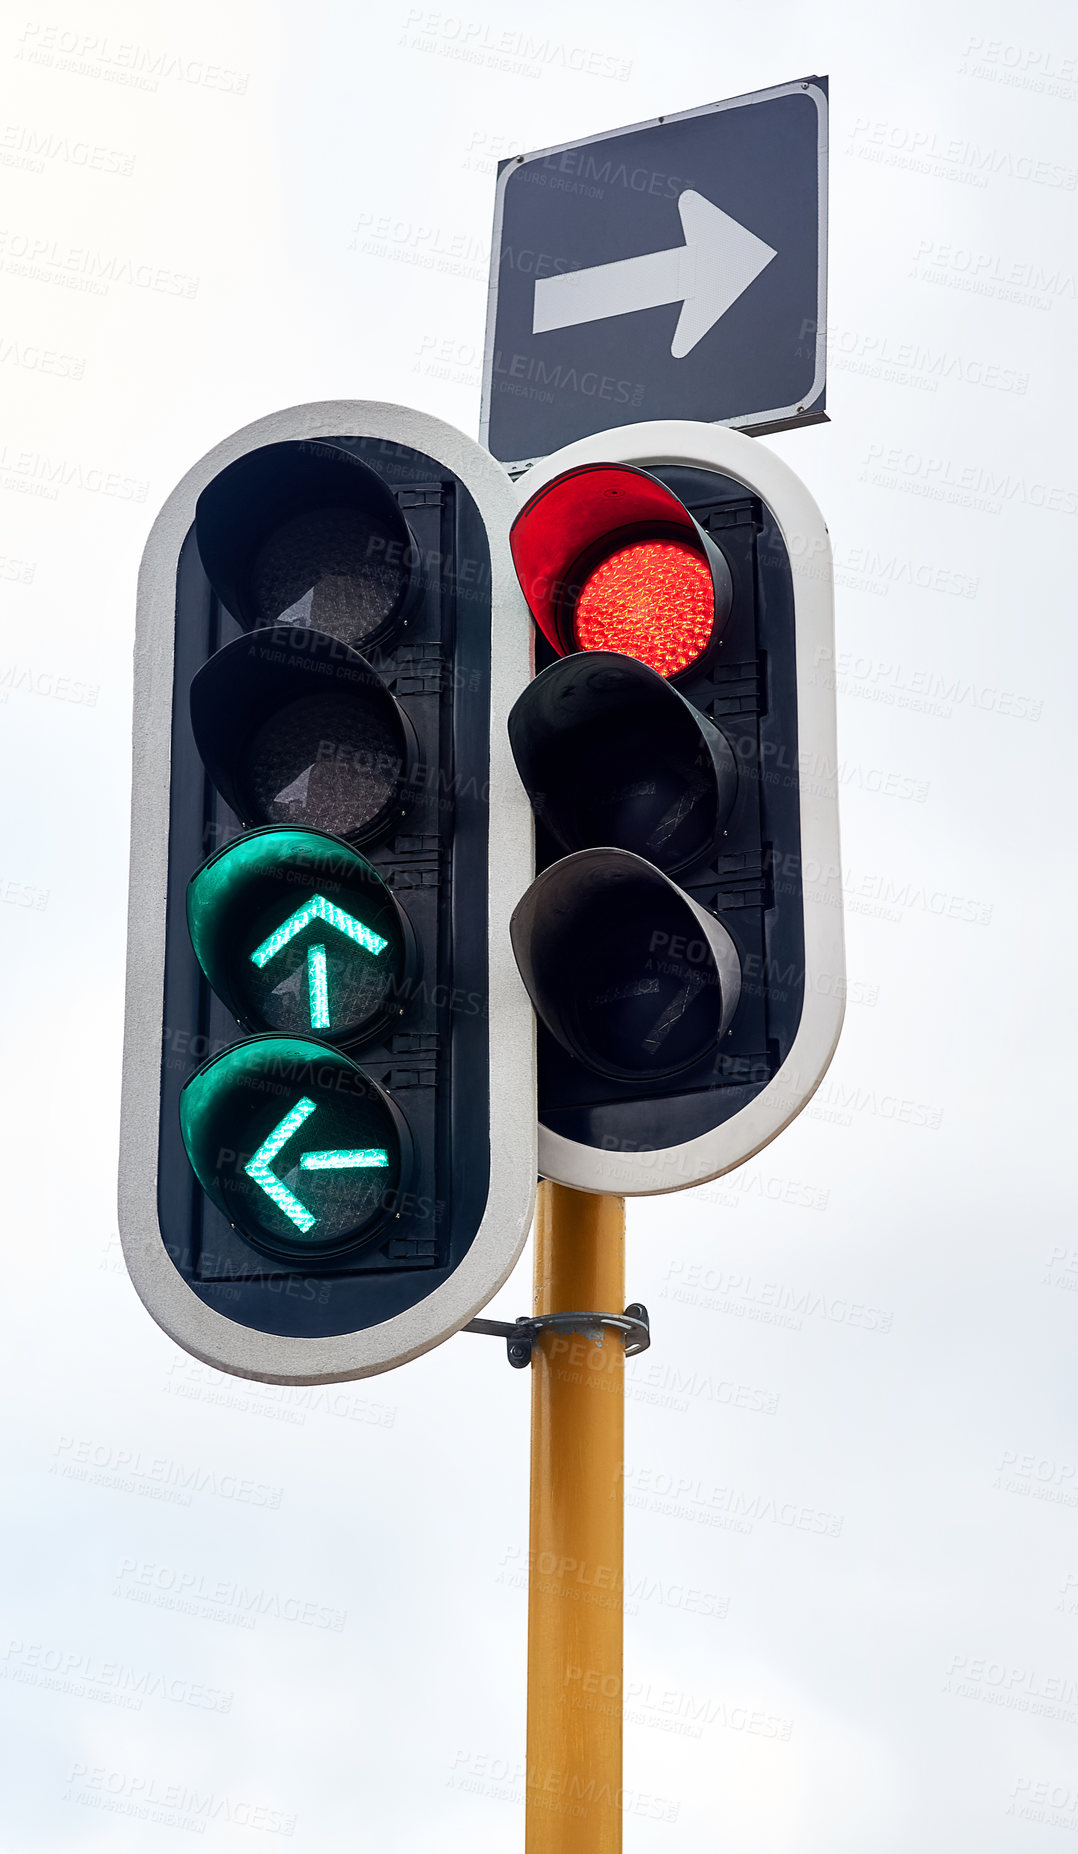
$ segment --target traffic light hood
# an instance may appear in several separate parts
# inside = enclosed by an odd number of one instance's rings
[[[563,658],[543,671],[518,699],[509,716],[509,736],[514,759],[537,816],[567,852],[606,844],[637,852],[670,873],[690,866],[712,850],[729,816],[737,790],[737,764],[728,738],[654,669],[621,653],[588,651]]]
[[[347,644],[369,647],[389,636],[414,606],[421,590],[420,552],[391,488],[375,471],[347,450],[326,442],[283,442],[254,449],[221,471],[198,498],[195,520],[196,540],[205,571],[223,605],[249,630],[282,621],[311,626]]]
[[[280,824],[310,825],[354,842],[369,843],[400,817],[421,774],[419,745],[413,724],[383,680],[361,654],[330,637],[297,625],[271,627],[236,638],[204,663],[190,682],[190,712],[195,744],[214,785],[245,826]]]

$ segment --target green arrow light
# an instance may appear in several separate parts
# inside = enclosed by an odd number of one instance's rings
[[[186,894],[187,918],[193,949],[206,979],[224,1005],[248,1031],[304,1035],[309,1032],[326,1042],[370,1041],[401,1011],[419,960],[411,921],[378,869],[347,844],[316,830],[289,828],[254,830],[217,852],[192,877]],[[244,1178],[241,1190],[262,1201]],[[295,1089],[321,1099],[315,1087]],[[326,1130],[324,1144],[339,1138]]]
[[[320,895],[314,895],[309,902],[295,911],[250,955],[252,961],[261,969],[286,945],[315,919],[325,922],[373,954],[380,954],[390,942]]]
[[[198,1184],[239,1235],[255,1248],[293,1264],[332,1258],[369,1242],[390,1223],[414,1179],[414,1143],[406,1117],[376,1081],[349,1058],[312,1033],[301,1036],[273,1034],[248,1039],[211,1058],[186,1081],[179,1099],[180,1134]]]
[[[382,1167],[387,1167],[389,1163],[389,1153],[383,1149],[337,1149],[320,1152],[310,1151],[303,1154],[300,1159],[301,1168],[309,1170],[331,1170]]]
[[[275,1127],[246,1166],[245,1171],[305,1235],[318,1220],[270,1169],[271,1162],[292,1136],[316,1109],[316,1103],[304,1096]],[[384,1149],[337,1149],[304,1152],[299,1158],[300,1168],[308,1170],[334,1170],[389,1167],[389,1153]]]
[[[376,955],[385,950],[389,941],[322,896],[317,894],[292,914],[251,953],[250,959],[259,969],[263,968],[295,937],[314,921],[319,920],[339,931],[357,945]],[[308,954],[308,982],[311,1028],[329,1030],[331,1023],[329,1005],[326,951],[323,943],[310,946]]]
[[[291,1137],[316,1109],[316,1103],[304,1096],[272,1131],[245,1167],[247,1174],[304,1234],[315,1225],[316,1219],[270,1169],[270,1164]]]
[[[311,1024],[312,1028],[330,1028],[327,964],[325,947],[321,944],[314,944],[308,950],[308,981]]]

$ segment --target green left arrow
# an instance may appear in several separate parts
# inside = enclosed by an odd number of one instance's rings
[[[325,923],[371,954],[378,955],[390,944],[388,940],[324,897],[317,894],[297,909],[250,954],[251,961],[261,970],[295,937],[315,920]],[[311,945],[308,951],[308,986],[311,1027],[328,1030],[330,1023],[327,965],[325,947],[320,943]]]
[[[246,1173],[302,1233],[306,1234],[318,1220],[270,1168],[273,1160],[292,1136],[316,1110],[316,1103],[304,1095],[274,1128],[245,1167]],[[389,1154],[385,1149],[363,1148],[304,1152],[299,1158],[300,1167],[309,1170],[333,1170],[389,1167]]]

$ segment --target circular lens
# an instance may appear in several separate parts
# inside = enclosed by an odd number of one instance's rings
[[[290,1259],[314,1259],[356,1246],[375,1234],[393,1213],[411,1157],[407,1125],[375,1082],[345,1057],[316,1044],[286,1037],[266,1037],[238,1045],[205,1065],[185,1084],[180,1103],[181,1130],[188,1156],[200,1183],[234,1226],[258,1247]]]
[[[257,551],[250,570],[250,591],[259,624],[305,624],[349,645],[360,645],[388,624],[404,598],[409,575],[399,534],[393,533],[374,510],[325,506],[297,514],[277,528]]]
[[[680,868],[705,853],[716,836],[716,776],[699,743],[686,728],[673,728],[646,703],[626,702],[611,713],[572,734],[556,734],[548,744],[540,773],[549,822],[570,850],[606,844],[633,850],[666,871]],[[640,741],[648,741],[648,764],[641,765]]]
[[[688,545],[676,541],[653,540],[631,543],[607,557],[589,575],[575,603],[573,625],[577,646],[582,650],[616,651],[642,661],[665,677],[674,676],[696,661],[708,647],[714,626],[715,604],[713,580],[708,562]]]
[[[255,729],[245,753],[246,777],[258,818],[265,823],[305,824],[344,837],[361,837],[373,828],[396,796],[405,772],[403,739],[392,706],[373,691],[371,700],[352,694],[307,695],[276,710]]]
[[[247,1029],[314,1034],[336,1044],[371,1040],[410,998],[416,958],[415,940],[406,916],[376,869],[357,850],[323,833],[291,827],[254,831],[216,854],[192,877],[187,896],[187,915],[194,950],[204,973],[220,998]]]
[[[650,892],[646,898],[646,913],[623,890],[612,897],[595,896],[575,922],[580,955],[567,1016],[573,1043],[588,1066],[615,1077],[644,1079],[676,1073],[716,1048],[724,1009],[721,982],[707,939],[674,895],[668,903]]]

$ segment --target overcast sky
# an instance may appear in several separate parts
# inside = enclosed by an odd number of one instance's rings
[[[3,1854],[139,1854],[186,1845],[167,1799],[213,1796],[213,1854],[270,1846],[491,1854],[522,1846],[528,1388],[493,1342],[463,1335],[405,1369],[319,1395],[244,1385],[192,1364],[144,1314],[120,1263],[115,1207],[128,837],[131,660],[136,567],[153,514],[189,465],[231,430],[277,407],[339,395],[414,404],[475,434],[496,159],[817,72],[831,76],[830,424],[767,440],[809,483],[834,535],[843,846],[851,998],[837,1058],[813,1106],[759,1159],[714,1185],[629,1207],[628,1290],[652,1309],[653,1349],[628,1371],[626,1854],[1024,1854],[1078,1832],[1078,1260],[1072,1152],[1075,408],[1078,25],[1061,3],[776,6],[485,2],[459,13],[281,0],[24,4],[0,28],[5,211],[0,239],[2,847],[5,1521],[3,1526]],[[704,1523],[715,1487],[828,1515],[825,1531]],[[167,1504],[150,1469],[162,1461],[211,1470],[219,1489]],[[511,1317],[529,1307],[528,1257],[493,1309]]]

